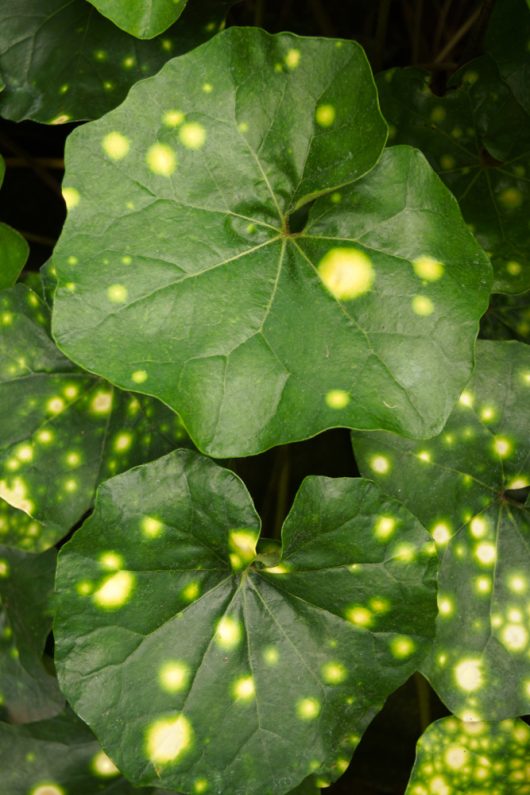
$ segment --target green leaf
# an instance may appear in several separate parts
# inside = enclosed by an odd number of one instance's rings
[[[5,89],[0,95],[0,115],[16,121],[27,119],[54,124],[58,124],[78,119],[97,118],[120,103],[135,82],[156,72],[169,58],[193,48],[207,39],[222,25],[230,0],[195,0],[175,25],[163,35],[149,41],[140,41],[121,31],[84,0],[3,0],[0,6],[0,72],[5,82]]]
[[[497,720],[530,712],[530,622],[527,602],[530,591],[530,506],[523,504],[525,491],[530,484],[530,451],[528,435],[528,418],[530,410],[530,348],[518,342],[493,342],[480,340],[477,346],[477,369],[441,435],[426,442],[410,442],[388,433],[354,434],[354,449],[361,472],[371,475],[385,491],[400,498],[429,529],[438,546],[440,560],[437,632],[432,652],[423,667],[434,688],[452,712],[465,719]]]
[[[496,62],[503,77],[521,106],[530,114],[530,51],[527,44],[530,39],[530,17],[525,0],[496,0],[493,9],[484,42],[486,50]]]
[[[186,6],[187,0],[154,0],[147,4],[141,0],[92,0],[88,1],[97,8],[99,12],[116,24],[119,28],[136,37],[143,39],[150,39],[162,33],[179,18]]]
[[[46,549],[64,536],[91,506],[96,486],[107,477],[162,454],[188,441],[178,416],[157,402],[119,392],[106,382],[78,369],[58,351],[49,335],[49,311],[36,294],[22,284],[0,294],[0,542],[32,551]]]
[[[6,224],[0,222],[0,290],[14,285],[27,260],[29,253],[29,247],[25,239],[15,230],[10,227]],[[3,182],[5,171],[5,162],[0,154],[0,188]]]
[[[530,120],[529,113],[521,105],[491,59],[486,56],[470,63],[452,78],[445,96],[438,96],[429,88],[430,74],[424,70],[413,68],[391,70],[379,78],[379,89],[382,109],[391,126],[391,141],[418,146],[458,200],[464,217],[480,243],[491,256],[495,272],[494,290],[498,292],[521,292],[530,288],[530,234],[528,223],[530,208]]]
[[[488,310],[481,323],[481,337],[488,339],[516,339],[530,344],[530,292],[519,295],[493,295]]]
[[[358,479],[306,478],[282,529],[282,559],[269,569],[254,554],[260,523],[244,485],[233,473],[190,451],[178,451],[101,484],[93,515],[61,550],[57,574],[56,661],[62,689],[80,717],[88,723],[127,777],[136,784],[155,784],[187,793],[228,793],[242,785],[255,795],[282,795],[312,773],[331,781],[342,773],[360,736],[386,697],[414,671],[429,645],[435,613],[433,546],[420,524],[398,502],[383,497],[372,483]]]
[[[133,795],[138,792],[120,774],[113,762],[103,751],[87,727],[68,711],[54,718],[24,726],[16,726],[0,723],[0,766],[4,791],[10,795],[106,795]],[[147,795],[154,790],[143,790]]]
[[[490,265],[463,223],[456,203],[418,152],[401,147],[386,152],[376,167],[386,135],[366,57],[356,43],[231,28],[200,48],[167,64],[159,75],[134,87],[123,105],[100,121],[76,130],[68,141],[65,189],[71,209],[53,260],[59,274],[54,313],[54,335],[67,356],[119,385],[156,396],[179,412],[197,446],[215,458],[248,455],[334,427],[388,428],[412,436],[432,435],[441,427],[470,374],[473,340],[489,294]],[[319,196],[301,233],[310,202]]]
[[[451,716],[435,722],[428,727],[418,742],[416,760],[405,795],[456,795],[460,793],[467,795],[480,795],[487,793],[498,795],[528,795],[530,791],[528,768],[528,758],[530,750],[530,729],[522,720],[506,720],[497,724],[462,722]]]
[[[50,601],[55,573],[56,551],[52,550],[37,556],[0,546],[0,713],[5,712],[5,717],[14,722],[27,722],[39,720],[57,714],[65,703],[55,680],[44,666],[43,656],[46,639],[51,629],[51,612]],[[6,768],[0,764],[4,777]]]

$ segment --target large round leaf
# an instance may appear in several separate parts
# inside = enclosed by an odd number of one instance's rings
[[[15,230],[10,227],[6,224],[0,222],[0,290],[14,285],[27,260],[29,253],[29,247],[25,239]],[[5,171],[5,162],[0,154],[0,188],[3,182]]]
[[[93,515],[61,551],[56,582],[58,597],[55,627],[57,669],[62,689],[80,717],[88,723],[127,777],[136,784],[155,784],[189,793],[227,794],[242,785],[255,795],[286,793],[312,772],[331,780],[343,773],[359,737],[388,695],[414,671],[429,645],[435,614],[433,546],[421,525],[396,500],[385,498],[369,480],[306,478],[282,530],[282,559],[266,563],[254,554],[260,523],[243,483],[232,473],[191,451],[178,451],[108,481],[100,487]]]
[[[97,118],[123,100],[130,86],[139,80],[156,72],[169,58],[195,47],[216,32],[222,24],[229,0],[195,0],[174,27],[152,41],[140,41],[123,32],[102,16],[85,0],[2,0],[0,7],[0,71],[6,87],[0,95],[0,115],[17,121],[25,119],[57,124],[79,119]]]
[[[55,573],[56,551],[52,550],[37,556],[0,546],[0,714],[15,722],[31,722],[55,715],[63,708],[64,700],[58,688],[56,680],[46,669],[43,659],[45,643],[51,628],[51,608],[50,601]],[[0,765],[2,772],[4,776],[4,766]]]
[[[521,720],[508,720],[498,723],[468,723],[449,717],[437,721],[429,726],[418,742],[416,760],[405,795],[514,795],[528,795],[530,791],[530,776],[528,764],[530,749],[530,728]]]
[[[143,0],[88,0],[102,14],[110,19],[119,27],[134,36],[144,39],[150,39],[165,31],[182,13],[188,0],[152,0],[148,4]]]
[[[390,150],[368,176],[381,153],[386,134],[366,57],[355,43],[231,28],[193,52],[169,63],[156,77],[135,86],[123,105],[104,119],[75,131],[68,141],[65,187],[72,208],[53,259],[58,271],[54,333],[62,349],[77,362],[123,386],[157,396],[180,413],[198,447],[214,456],[247,455],[336,426],[387,428],[418,437],[439,431],[469,374],[478,318],[486,307],[490,278],[488,261],[462,223],[457,204],[417,152],[403,148]],[[313,208],[308,226],[300,233],[310,200],[323,196]]]
[[[97,484],[107,477],[162,454],[188,441],[178,417],[159,402],[122,393],[100,379],[78,369],[58,351],[49,335],[49,311],[36,294],[22,284],[0,293],[0,542],[32,551],[45,550],[66,534],[91,506]]]
[[[527,174],[530,169],[530,115],[521,105],[491,59],[486,56],[470,63],[453,77],[444,96],[438,96],[429,88],[430,74],[423,70],[412,68],[391,70],[380,77],[379,86],[382,109],[391,126],[391,141],[418,146],[458,199],[462,212],[481,244],[491,256],[495,272],[494,290],[502,292],[521,292],[530,287],[530,233],[528,223],[530,208],[530,192]]]
[[[476,374],[462,395],[442,434],[427,442],[409,442],[391,434],[354,435],[354,449],[361,471],[375,478],[384,490],[404,501],[432,533],[440,551],[439,600],[436,641],[424,668],[431,682],[450,710],[465,719],[496,720],[530,712],[530,614],[527,606],[530,590],[530,507],[523,503],[525,491],[530,484],[530,452],[527,421],[530,414],[530,349],[522,343],[478,341]]]

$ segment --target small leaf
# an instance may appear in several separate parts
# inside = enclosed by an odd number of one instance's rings
[[[96,486],[106,477],[162,454],[188,441],[178,417],[158,402],[122,393],[89,373],[80,371],[58,351],[49,335],[49,311],[36,294],[22,284],[0,294],[0,542],[32,551],[46,549],[64,536],[91,506]]]
[[[25,239],[15,230],[6,224],[0,222],[0,290],[9,287],[15,284],[29,256],[29,247]],[[0,154],[0,188],[3,182],[5,171],[5,162]]]
[[[487,56],[474,60],[452,77],[445,96],[437,96],[429,87],[430,73],[417,68],[395,69],[382,75],[379,80],[381,107],[391,127],[391,141],[418,146],[458,200],[464,217],[480,243],[491,257],[495,272],[494,290],[498,292],[521,292],[530,288],[530,234],[528,223],[530,208],[530,193],[527,176],[530,170],[530,117],[499,73],[493,60]]]
[[[68,141],[65,185],[78,196],[53,257],[58,274],[53,333],[65,354],[120,386],[156,396],[179,412],[197,446],[214,457],[250,455],[285,442],[306,438],[331,427],[389,428],[406,435],[425,436],[439,431],[470,374],[473,342],[489,294],[490,264],[462,222],[458,206],[418,152],[402,147],[386,152],[378,165],[386,134],[366,57],[356,43],[231,28],[196,50],[169,63],[156,77],[135,86],[122,106],[98,122],[77,129]],[[300,231],[301,216],[315,199],[305,230]]]
[[[530,410],[530,348],[519,342],[490,342],[481,340],[477,346],[477,369],[441,435],[425,442],[409,442],[390,434],[354,434],[354,451],[362,472],[371,475],[386,492],[400,497],[429,530],[438,546],[440,558],[437,631],[434,646],[422,668],[448,708],[463,719],[497,720],[530,712],[530,614],[528,609],[530,589],[530,509],[524,498],[530,484],[528,421]]]
[[[0,115],[15,121],[27,119],[53,124],[98,117],[120,103],[133,83],[158,71],[169,58],[193,48],[213,35],[222,24],[231,0],[194,0],[178,22],[163,35],[149,41],[140,41],[121,31],[84,0],[3,0],[0,6],[0,70],[6,87],[0,95]]]
[[[51,627],[51,612],[50,601],[55,573],[56,551],[52,550],[37,556],[0,546],[0,713],[4,710],[8,719],[15,722],[30,722],[53,716],[62,709],[64,702],[56,681],[45,668],[43,661],[44,646]],[[0,764],[3,777],[6,768]]]
[[[242,781],[253,795],[282,795],[312,773],[329,782],[343,773],[360,736],[389,694],[411,674],[429,646],[435,608],[433,547],[421,525],[397,502],[383,497],[368,480],[306,478],[282,529],[283,558],[269,569],[251,555],[259,534],[259,521],[243,483],[233,474],[191,451],[179,451],[106,482],[99,489],[94,514],[61,551],[57,577],[58,603],[55,627],[57,669],[63,691],[82,719],[88,723],[127,777],[135,783],[219,795],[236,790]]]
[[[24,726],[16,726],[0,723],[0,768],[2,772],[2,785],[6,794],[13,795],[99,795],[133,795],[139,792],[122,777],[113,762],[102,750],[88,728],[71,713],[67,711],[52,719]],[[152,790],[145,790],[145,795],[154,794]]]
[[[418,742],[416,760],[405,795],[446,795],[491,793],[497,795],[527,795],[530,791],[528,771],[528,758],[530,751],[530,728],[521,720],[505,720],[499,723],[462,722],[452,716],[435,722],[428,727]]]
[[[150,39],[162,33],[177,20],[184,10],[187,0],[153,0],[147,5],[143,2],[130,2],[130,0],[89,0],[98,10],[102,14],[116,24],[119,28],[136,37],[143,39]],[[201,0],[192,0],[196,3]]]

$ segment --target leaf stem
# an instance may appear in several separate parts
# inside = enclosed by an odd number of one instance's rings
[[[431,722],[430,695],[430,691],[428,683],[421,674],[415,672],[414,678],[416,689],[419,711],[420,726],[422,734]]]
[[[446,44],[442,50],[437,54],[434,60],[434,63],[439,63],[445,60],[459,42],[468,32],[479,18],[481,14],[481,9],[479,6],[458,29]]]
[[[290,476],[290,465],[289,446],[284,446],[279,448],[278,453],[278,478],[277,495],[275,515],[273,530],[273,536],[276,540],[281,538],[281,531],[287,510],[289,492]]]

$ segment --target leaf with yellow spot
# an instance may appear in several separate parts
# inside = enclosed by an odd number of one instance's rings
[[[78,191],[81,200],[69,215],[53,259],[58,273],[53,334],[66,355],[121,387],[156,396],[180,413],[197,447],[215,457],[249,455],[335,427],[394,430],[407,436],[426,437],[440,430],[471,372],[473,342],[489,296],[490,264],[463,222],[457,204],[418,151],[402,147],[383,151],[386,134],[369,65],[361,48],[353,42],[301,37],[233,27],[167,65],[152,80],[135,85],[123,105],[97,122],[76,129],[67,142],[65,183]],[[131,141],[126,154],[118,160],[107,145],[109,140]],[[107,296],[112,285],[120,285],[124,301],[119,306]],[[77,298],[90,289],[91,302]],[[101,234],[86,235],[95,226]]]
[[[281,559],[273,562],[265,540],[255,548],[261,525],[244,484],[231,472],[192,451],[178,451],[104,482],[99,488],[94,513],[61,550],[56,581],[58,598],[55,625],[56,663],[62,690],[130,780],[139,786],[157,785],[193,794],[225,795],[242,786],[254,795],[314,792],[320,780],[333,781],[342,774],[363,731],[387,698],[417,667],[430,646],[435,614],[435,554],[427,533],[398,501],[383,496],[371,481],[309,477],[303,483],[283,527]],[[375,532],[378,516],[394,517],[393,529],[382,538]],[[145,535],[155,517],[157,532]],[[114,720],[107,720],[110,703]]]
[[[147,7],[144,3],[132,2],[128,0],[88,0],[102,14],[127,33],[140,39],[151,39],[161,34],[179,18],[186,6],[188,0],[151,0]]]
[[[530,769],[528,760],[530,752],[530,727],[521,720],[507,720],[497,723],[463,722],[453,716],[436,721],[428,727],[418,742],[414,767],[406,791],[406,795],[462,795],[494,793],[498,795],[526,795],[530,790]]]
[[[530,712],[530,506],[528,495],[530,484],[530,447],[528,429],[530,410],[530,347],[518,342],[478,341],[476,370],[441,434],[425,442],[409,442],[389,433],[353,434],[353,447],[362,473],[373,478],[388,493],[400,498],[430,531],[438,549],[440,561],[437,631],[433,647],[422,669],[446,705],[462,719],[499,720]],[[373,465],[380,457],[388,463],[385,472]]]
[[[0,424],[0,543],[34,552],[46,549],[63,537],[91,506],[97,485],[105,478],[165,453],[179,445],[189,445],[189,439],[177,415],[155,400],[121,392],[93,375],[81,371],[59,352],[49,334],[49,310],[33,291],[22,285],[0,292],[0,387],[1,391]]]

